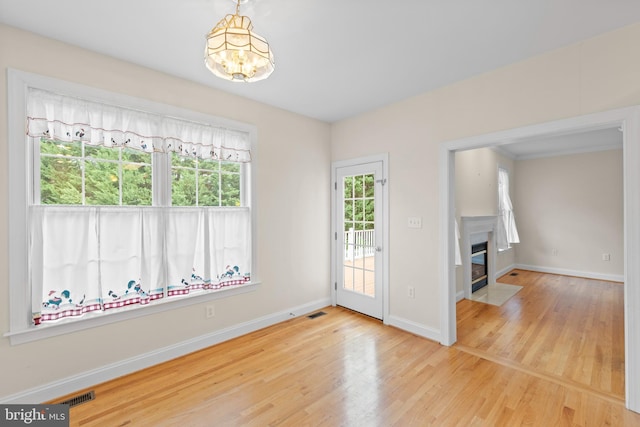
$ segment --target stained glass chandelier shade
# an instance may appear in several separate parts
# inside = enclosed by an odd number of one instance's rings
[[[238,0],[235,13],[225,16],[209,33],[206,38],[205,55],[205,65],[213,74],[224,79],[236,82],[253,82],[265,79],[274,71],[274,58],[268,43],[264,38],[253,32],[253,24],[248,16],[239,15],[240,0]]]

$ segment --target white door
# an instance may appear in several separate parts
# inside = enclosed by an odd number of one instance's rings
[[[383,295],[382,254],[385,249],[383,243],[383,193],[382,188],[386,181],[383,177],[383,161],[376,161],[335,168],[334,207],[336,249],[334,253],[335,279],[335,292],[336,304],[379,319],[383,319]]]

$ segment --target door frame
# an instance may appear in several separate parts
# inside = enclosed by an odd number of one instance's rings
[[[493,147],[517,142],[525,138],[613,127],[620,127],[623,132],[624,228],[624,309],[625,349],[625,403],[627,408],[640,413],[640,329],[636,326],[640,324],[640,265],[637,261],[640,257],[640,106],[635,106],[585,115],[445,142],[440,145],[439,162],[440,247],[441,257],[439,288],[441,313],[441,343],[449,346],[456,342],[456,290],[455,259],[455,151],[487,147]]]
[[[331,288],[331,301],[333,306],[337,306],[337,268],[340,267],[336,261],[338,251],[337,244],[337,227],[338,221],[337,217],[338,207],[336,202],[337,196],[337,168],[356,166],[376,162],[382,162],[382,175],[383,185],[381,185],[382,209],[382,241],[380,245],[382,248],[382,267],[376,266],[376,268],[382,268],[381,274],[382,282],[382,309],[383,307],[382,319],[383,323],[387,324],[389,316],[389,183],[388,152],[369,156],[332,162],[331,170],[331,275],[330,290]]]

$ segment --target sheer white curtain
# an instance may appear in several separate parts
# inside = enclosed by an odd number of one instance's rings
[[[59,206],[31,206],[30,210],[31,236],[30,242],[34,320],[38,323],[134,305],[145,305],[162,298],[184,295],[246,283],[250,280],[251,217],[249,208],[138,208]]]
[[[502,168],[498,168],[498,217],[497,244],[498,250],[505,250],[511,247],[511,243],[519,243],[519,237],[515,221],[512,204],[509,193],[509,178],[508,171]]]

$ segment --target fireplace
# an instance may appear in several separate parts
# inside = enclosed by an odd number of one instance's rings
[[[471,248],[471,277],[472,293],[488,285],[488,241],[477,243],[478,244],[473,244]]]
[[[460,244],[463,279],[462,283],[464,298],[470,299],[473,292],[487,285],[495,283],[495,277],[496,247],[495,240],[497,224],[497,216],[461,216],[461,226]]]

